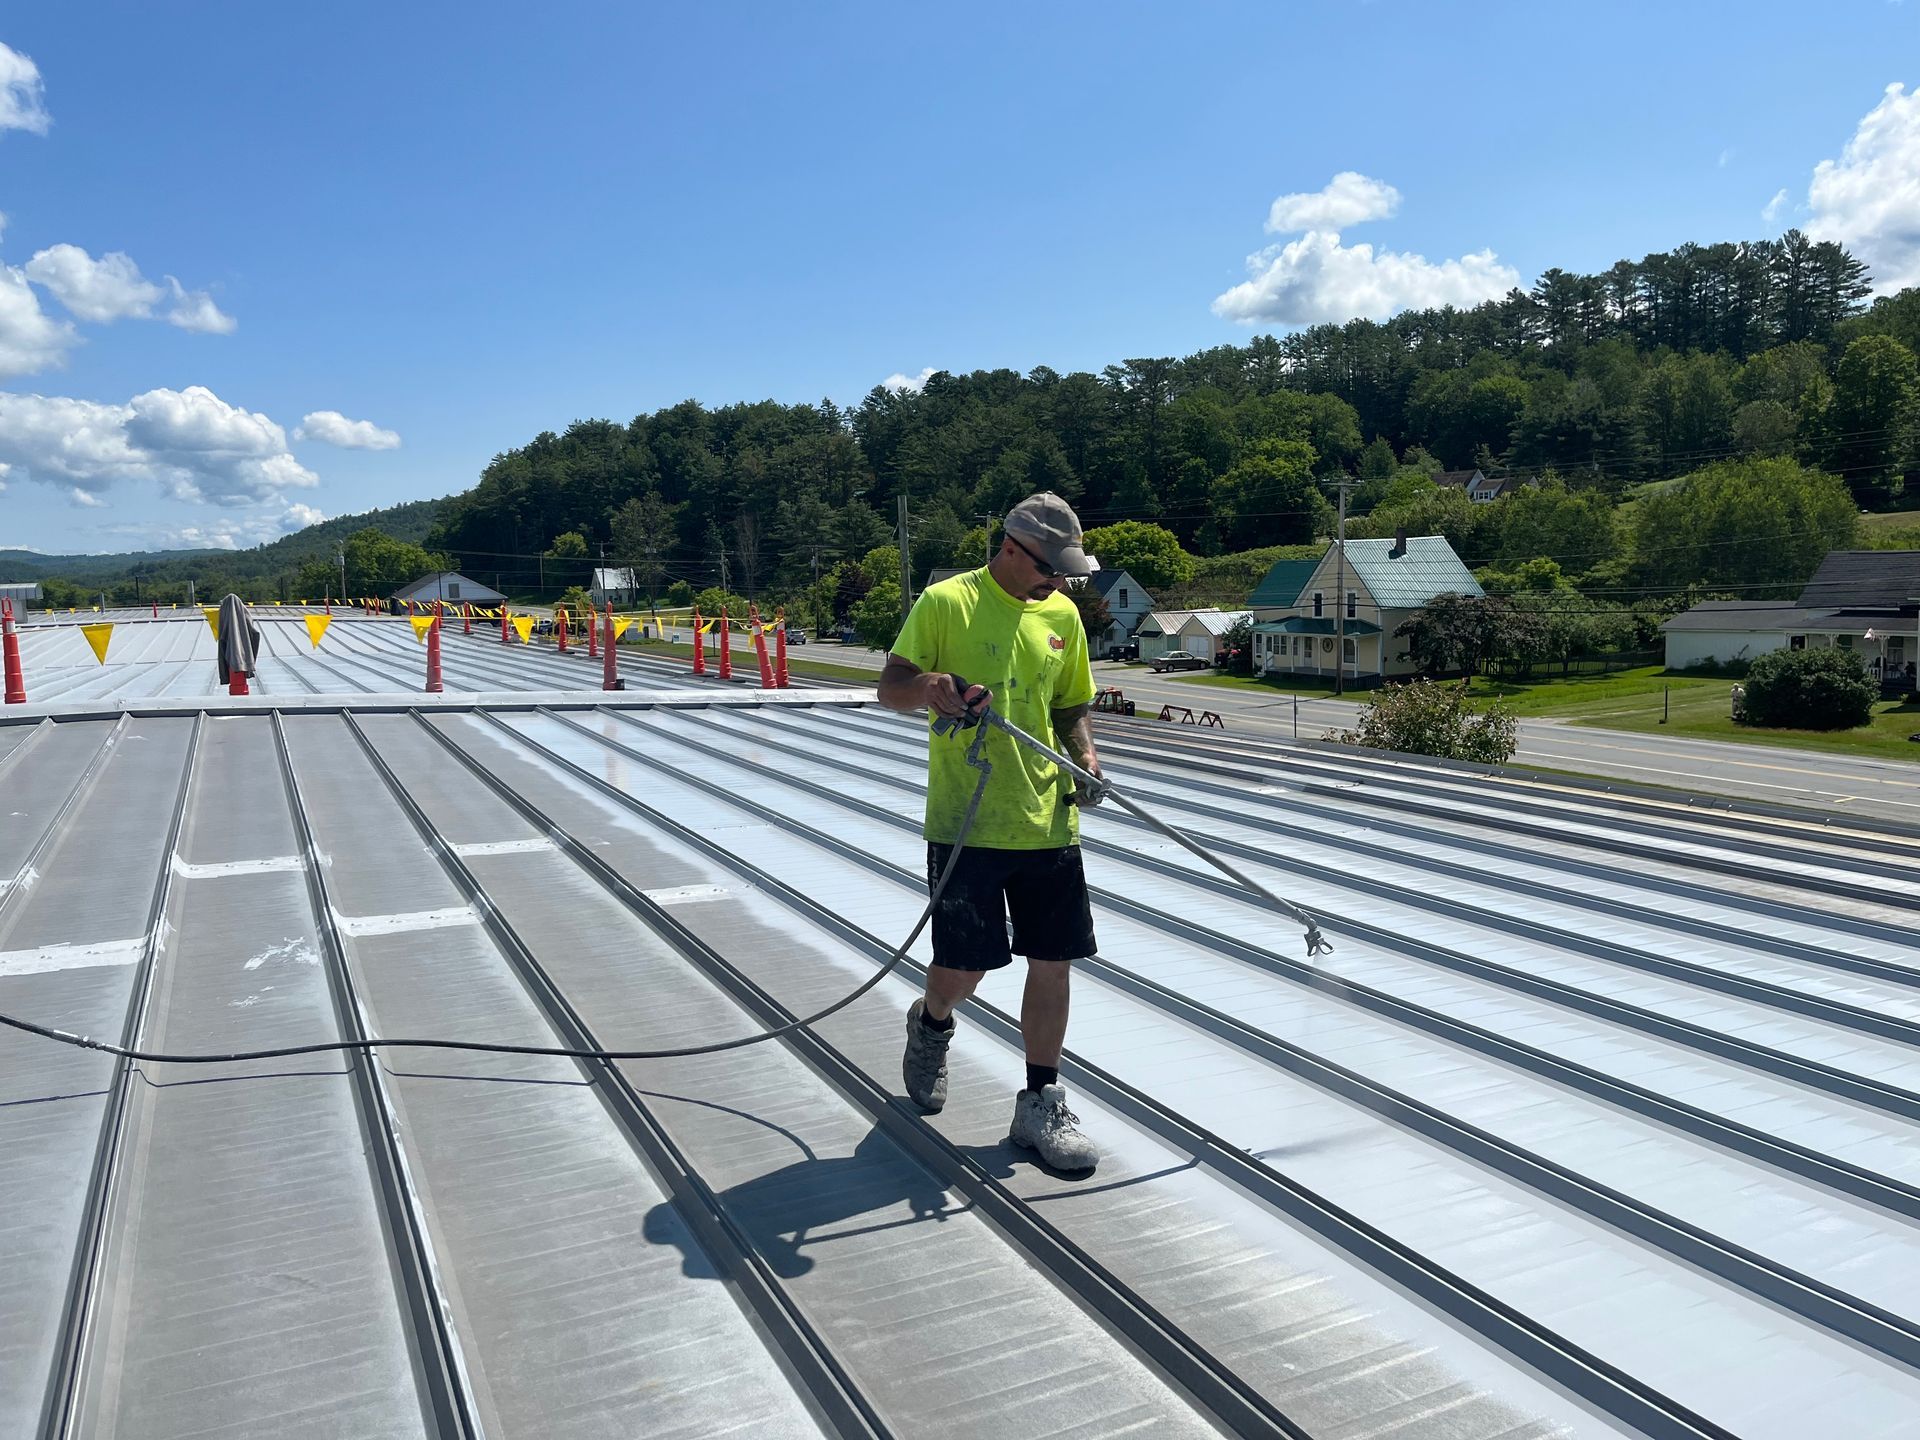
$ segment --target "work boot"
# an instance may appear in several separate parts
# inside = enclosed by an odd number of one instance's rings
[[[1097,1165],[1099,1156],[1096,1147],[1078,1128],[1078,1117],[1068,1108],[1064,1086],[1055,1082],[1035,1091],[1022,1091],[1017,1099],[1010,1135],[1013,1144],[1035,1151],[1049,1167],[1062,1171],[1089,1171]]]
[[[924,1023],[925,1001],[921,999],[914,1002],[907,1013],[907,1042],[903,1057],[903,1084],[910,1098],[927,1111],[938,1112],[943,1108],[947,1097],[947,1051],[956,1027],[951,1025],[943,1031],[930,1028]]]

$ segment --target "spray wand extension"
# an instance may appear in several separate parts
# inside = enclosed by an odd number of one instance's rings
[[[1279,896],[1219,858],[1189,836],[1114,789],[1109,779],[1091,772],[1001,715],[989,702],[977,709],[970,707],[964,717],[941,717],[933,722],[934,733],[949,737],[966,728],[981,727],[983,736],[976,737],[970,749],[970,764],[979,752],[986,727],[996,728],[1056,764],[1090,795],[1112,801],[1150,827],[1207,862],[1302,926],[1309,960],[1335,949],[1322,933],[1314,917],[1306,910]],[[963,700],[970,684],[956,674],[951,677]]]

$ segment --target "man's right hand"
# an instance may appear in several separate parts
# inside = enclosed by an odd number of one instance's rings
[[[942,717],[958,720],[985,708],[991,699],[991,692],[982,685],[968,685],[963,693],[955,676],[949,673],[933,672],[927,676],[926,695],[928,707]]]

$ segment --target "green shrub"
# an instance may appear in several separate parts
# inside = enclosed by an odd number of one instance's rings
[[[1363,711],[1356,729],[1329,733],[1327,738],[1344,744],[1492,764],[1509,761],[1517,744],[1517,722],[1512,709],[1497,701],[1476,712],[1467,706],[1465,687],[1418,679],[1408,683],[1388,686],[1375,693]]]
[[[1850,729],[1868,723],[1876,693],[1862,658],[1854,651],[1837,648],[1775,650],[1759,657],[1748,668],[1742,722],[1752,725],[1817,730]]]

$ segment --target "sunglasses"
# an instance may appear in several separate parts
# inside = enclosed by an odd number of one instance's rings
[[[1019,550],[1028,557],[1042,577],[1051,580],[1065,578],[1065,572],[1053,568],[1026,546],[1009,534],[1004,537]]]

